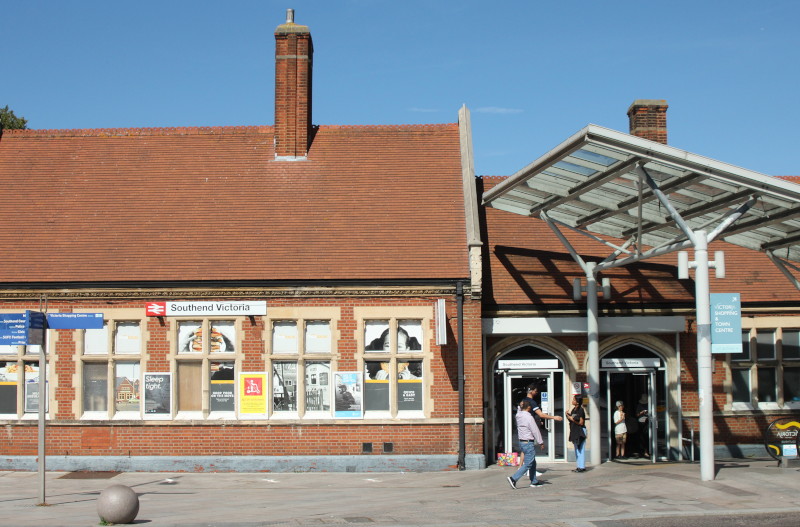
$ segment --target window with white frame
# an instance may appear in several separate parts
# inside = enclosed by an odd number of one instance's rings
[[[405,412],[421,412],[423,408],[424,393],[423,372],[425,351],[423,347],[424,338],[422,320],[409,318],[368,319],[364,321],[364,348],[363,352],[364,376],[364,412],[374,412],[374,415],[389,415],[393,413],[401,415]]]
[[[769,409],[784,406],[800,406],[800,329],[793,327],[759,327],[742,331],[742,353],[729,355],[729,361],[731,380],[731,399],[734,410],[736,407]]]
[[[332,333],[330,320],[310,319],[296,318],[298,319],[276,319],[271,322],[270,366],[272,373],[272,413],[276,415],[290,415],[328,417],[332,415],[331,366],[332,354]]]
[[[82,345],[81,398],[83,417],[88,419],[97,418],[137,419],[141,417],[142,399],[141,382],[141,367],[142,343],[141,324],[139,320],[117,320],[112,318],[104,320],[103,328],[82,330]]]
[[[39,414],[39,358],[40,346],[17,346],[1,345],[0,350],[0,419],[9,418],[32,417]]]
[[[238,359],[237,321],[233,319],[193,319],[189,320],[176,320],[175,387],[177,417],[190,419],[207,418],[231,419],[235,417],[237,392],[235,387],[236,367]]]

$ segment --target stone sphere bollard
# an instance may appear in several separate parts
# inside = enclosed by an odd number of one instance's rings
[[[139,511],[139,504],[138,495],[129,487],[117,484],[108,487],[102,491],[97,501],[97,511],[101,520],[102,521],[115,524],[123,524],[132,523]]]

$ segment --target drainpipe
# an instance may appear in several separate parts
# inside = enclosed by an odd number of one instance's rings
[[[457,282],[457,329],[458,335],[457,339],[458,381],[459,413],[459,449],[457,465],[458,470],[465,470],[465,452],[466,448],[465,425],[464,363],[463,330],[463,305],[464,299],[463,286],[463,282]]]

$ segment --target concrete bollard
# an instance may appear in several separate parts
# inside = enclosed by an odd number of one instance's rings
[[[97,500],[97,511],[101,521],[114,524],[125,524],[132,523],[139,511],[139,504],[138,495],[129,487],[118,484],[110,486],[103,490]]]

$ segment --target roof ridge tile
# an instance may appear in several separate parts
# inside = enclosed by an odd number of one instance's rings
[[[380,130],[410,130],[421,129],[425,130],[430,129],[444,129],[446,130],[457,129],[458,123],[426,123],[424,124],[391,124],[369,125],[319,125],[320,130]]]
[[[170,127],[128,128],[66,129],[40,129],[4,130],[3,135],[19,137],[100,137],[123,136],[164,136],[197,135],[269,133],[273,131],[273,126],[256,125],[254,126],[192,126]]]

